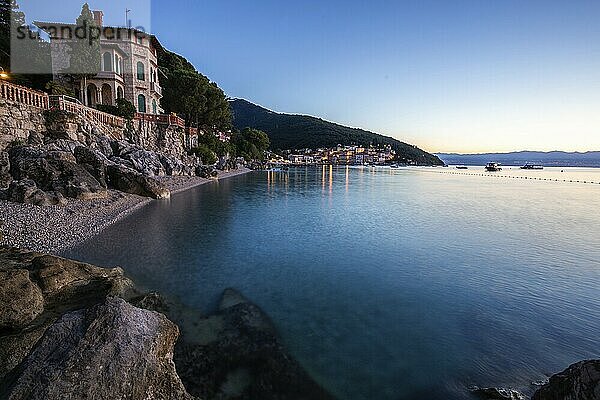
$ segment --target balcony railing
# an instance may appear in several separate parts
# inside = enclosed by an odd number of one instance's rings
[[[156,93],[162,96],[162,89],[160,85],[156,82],[151,82],[150,85],[150,89]]]

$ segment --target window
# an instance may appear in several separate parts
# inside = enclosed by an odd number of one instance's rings
[[[119,60],[120,58],[115,54],[114,60],[115,72],[118,74],[122,73],[121,72]]]
[[[155,99],[153,99],[152,102],[152,106],[153,114],[158,114],[157,103]]]
[[[143,45],[143,35],[142,35],[138,33],[136,36],[137,38],[137,42],[139,45]]]
[[[141,81],[144,81],[145,79],[145,68],[143,63],[142,62],[138,62],[137,65],[137,79]]]
[[[146,99],[144,95],[140,94],[138,97],[138,112],[142,113],[146,113]]]
[[[113,71],[112,64],[112,57],[111,53],[107,52],[103,54],[103,60],[104,66],[103,71],[107,72],[111,72]]]
[[[117,97],[118,99],[122,99],[124,96],[123,92],[123,88],[119,86],[118,88],[117,86]]]

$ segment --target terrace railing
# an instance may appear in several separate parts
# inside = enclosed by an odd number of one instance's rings
[[[0,98],[26,105],[43,109],[48,109],[49,97],[46,93],[18,85],[2,80],[0,80]]]
[[[134,118],[137,120],[152,122],[163,125],[173,126],[177,126],[182,128],[186,128],[185,120],[177,115],[158,114],[136,113]]]
[[[125,128],[125,120],[121,117],[115,116],[84,105],[77,99],[67,96],[50,96],[50,109],[53,109],[70,112],[81,116],[93,121],[97,124],[103,124],[113,126],[119,128]]]

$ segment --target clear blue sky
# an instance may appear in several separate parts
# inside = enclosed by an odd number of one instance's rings
[[[308,114],[390,135],[433,151],[479,152],[531,149],[548,150],[600,150],[600,1],[401,1],[305,0],[296,2],[267,0],[162,1],[152,1],[152,30],[166,47],[187,57],[202,72],[218,83],[229,96],[245,98],[277,111]],[[60,6],[46,0],[20,0],[30,19],[74,19],[79,12],[82,1],[63,1]],[[89,1],[92,8],[104,8],[108,22],[122,24],[125,6],[133,9],[132,17],[146,21],[147,0],[104,1]]]

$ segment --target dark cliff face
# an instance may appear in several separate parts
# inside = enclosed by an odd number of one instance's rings
[[[421,165],[444,165],[439,158],[416,147],[398,140],[361,129],[347,127],[310,116],[276,113],[241,99],[237,99],[230,102],[234,118],[234,124],[237,129],[242,129],[249,127],[258,129],[267,133],[271,141],[271,148],[277,150],[312,148],[331,148],[339,144],[346,145],[354,144],[367,146],[371,144],[378,145],[389,145],[397,152],[399,159],[407,162],[412,161]]]

